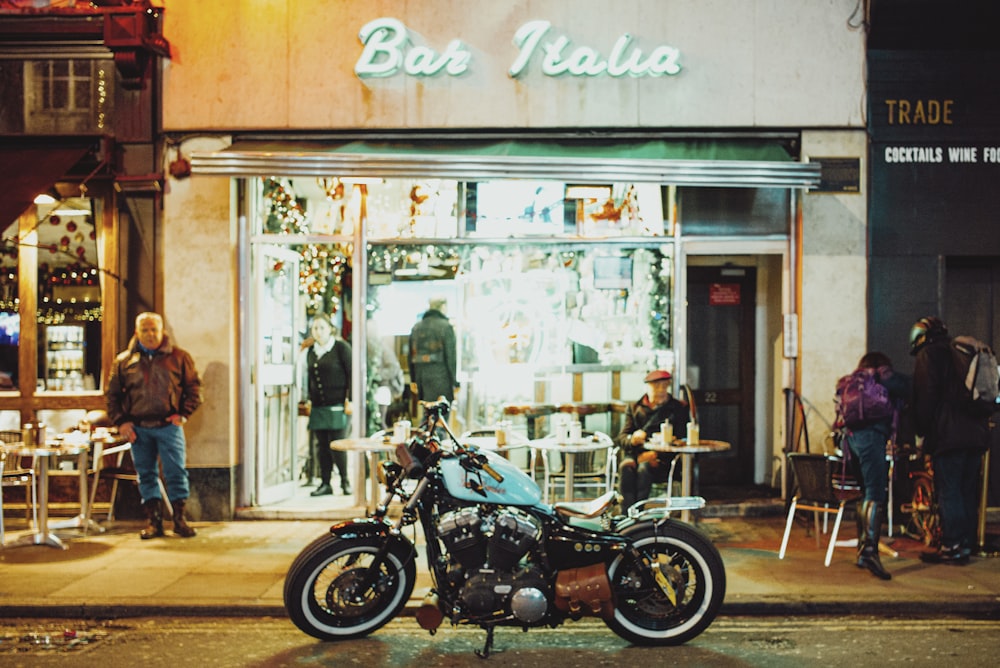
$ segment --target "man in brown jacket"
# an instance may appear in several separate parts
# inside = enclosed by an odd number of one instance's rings
[[[140,534],[142,539],[164,536],[162,517],[163,505],[158,481],[159,471],[158,461],[162,463],[166,489],[173,509],[174,533],[185,538],[194,536],[196,532],[184,519],[186,501],[189,495],[189,480],[186,465],[186,443],[182,425],[202,403],[201,383],[192,358],[187,352],[175,346],[164,332],[162,315],[146,312],[137,316],[134,335],[127,349],[118,355],[112,367],[106,392],[108,415],[124,438],[131,442],[133,459],[138,475],[139,490],[149,524]]]

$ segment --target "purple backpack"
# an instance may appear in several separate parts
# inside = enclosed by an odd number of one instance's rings
[[[878,381],[878,370],[869,368],[859,368],[850,374],[842,377],[837,381],[834,401],[839,421],[849,429],[860,429],[892,417],[894,408],[887,389]]]

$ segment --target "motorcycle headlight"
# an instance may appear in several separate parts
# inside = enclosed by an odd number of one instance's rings
[[[393,461],[382,461],[376,471],[376,477],[381,485],[388,486],[396,482],[404,473],[403,468],[397,463]]]

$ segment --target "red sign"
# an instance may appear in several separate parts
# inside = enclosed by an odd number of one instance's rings
[[[740,284],[736,283],[710,283],[709,304],[713,306],[725,306],[740,305],[741,301],[741,289]]]

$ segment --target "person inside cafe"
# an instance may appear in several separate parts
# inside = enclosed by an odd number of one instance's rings
[[[309,397],[300,413],[308,414],[308,427],[313,437],[314,451],[319,467],[319,486],[309,494],[315,496],[333,495],[331,480],[334,463],[339,471],[341,492],[346,495],[352,494],[348,471],[347,452],[330,448],[331,441],[345,438],[348,431],[349,419],[352,410],[350,399],[352,372],[352,352],[350,344],[337,336],[337,329],[328,315],[319,313],[313,318],[310,329],[311,343],[305,355],[304,386],[303,396]]]
[[[671,395],[672,374],[665,370],[653,370],[644,377],[647,391],[639,400],[629,406],[623,427],[615,440],[623,455],[619,478],[619,491],[623,498],[621,507],[626,510],[633,505],[648,498],[654,483],[667,481],[673,454],[647,450],[645,446],[652,435],[660,431],[661,425],[667,420],[673,427],[674,437],[682,439],[686,437],[686,429],[690,416],[689,407]]]

